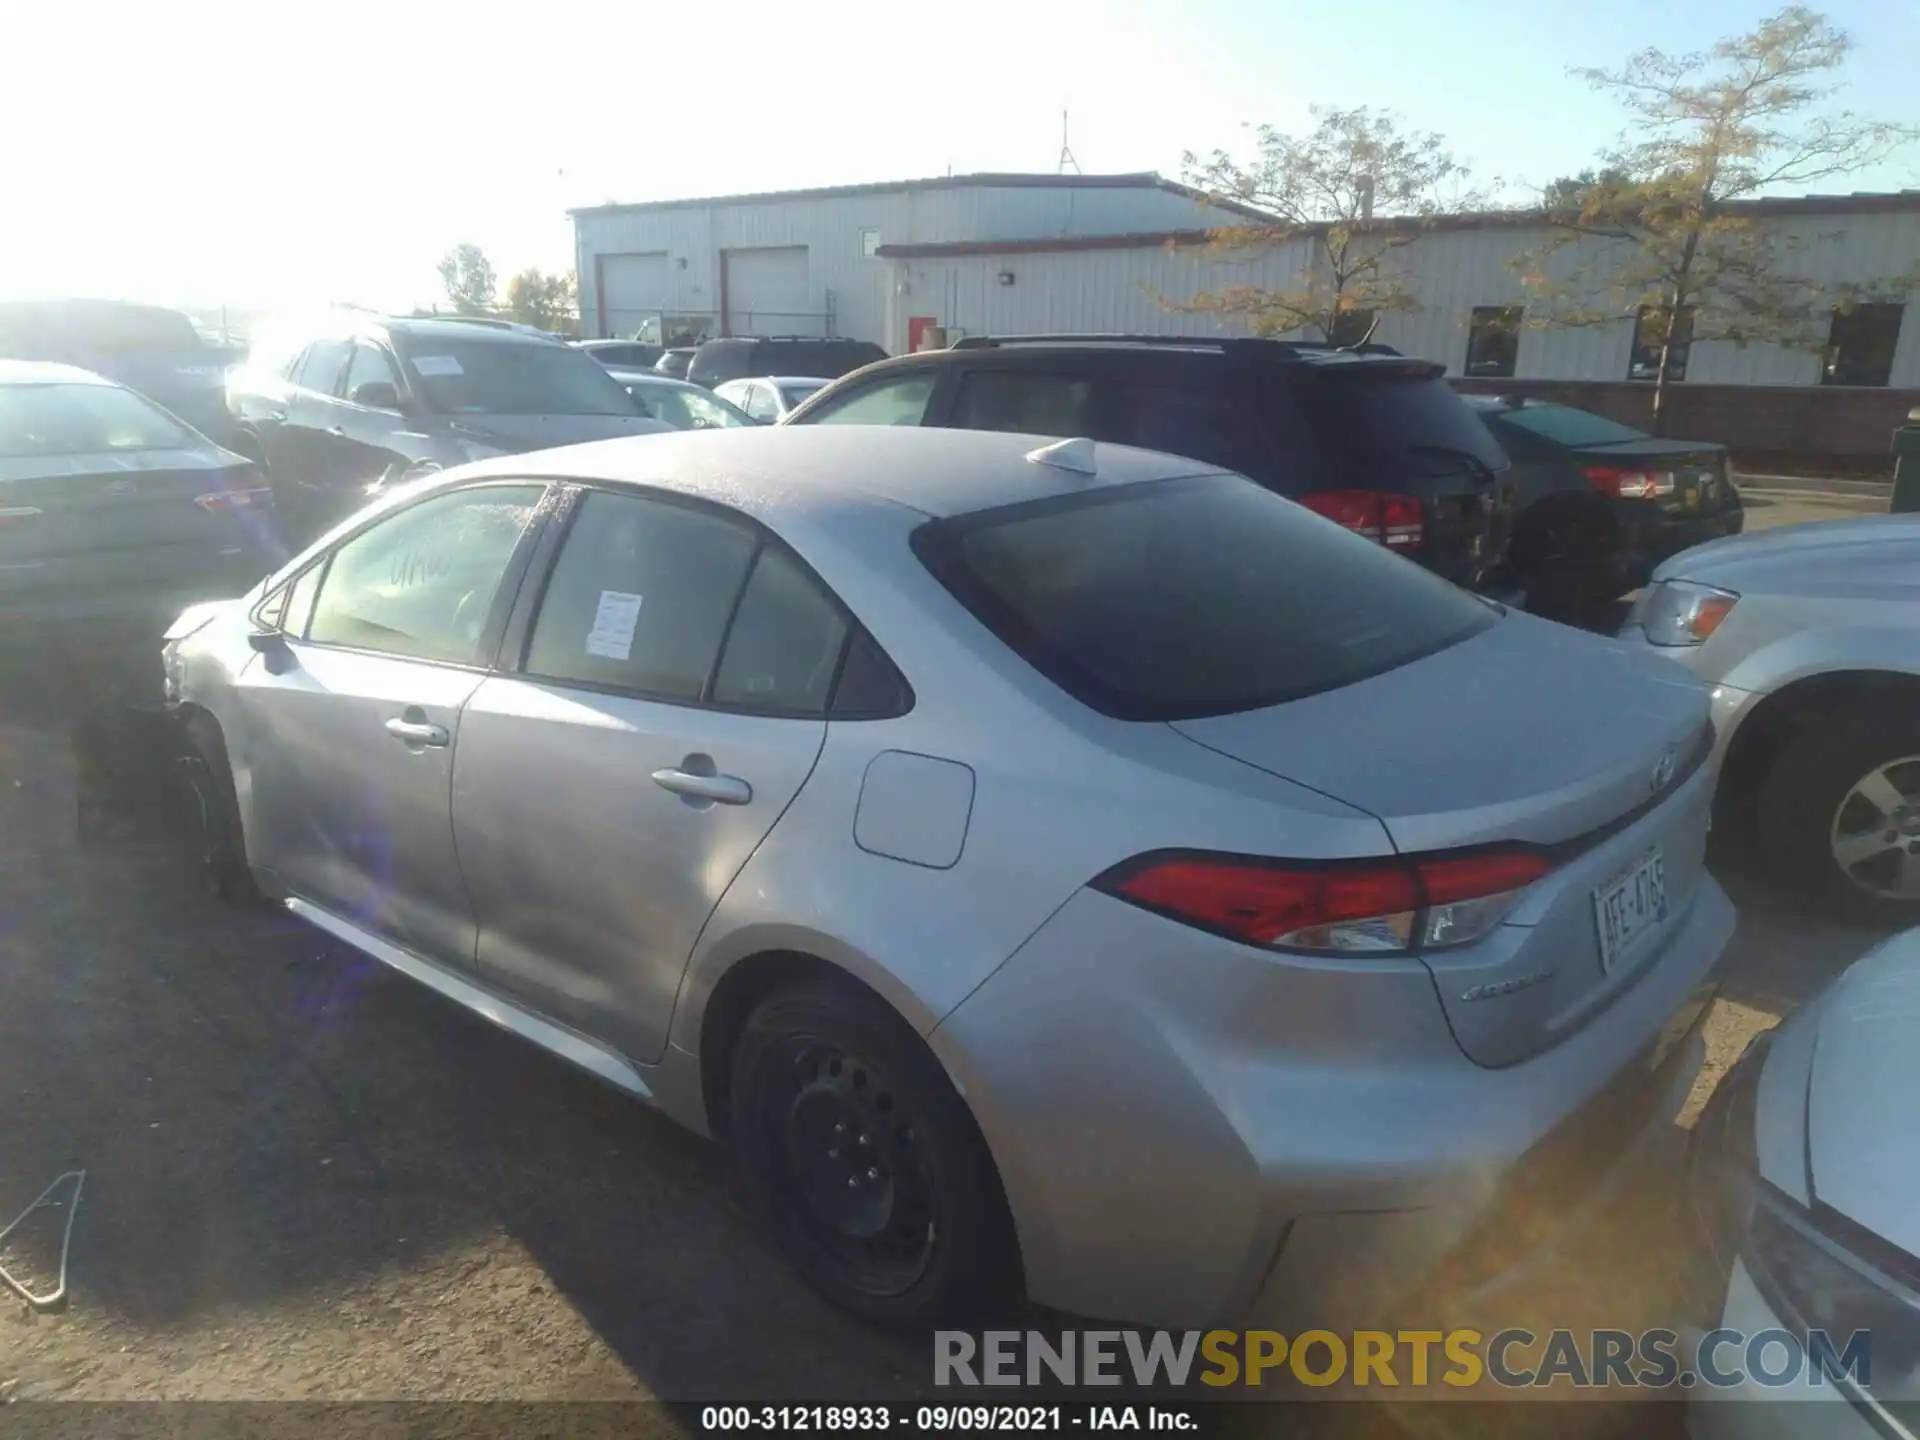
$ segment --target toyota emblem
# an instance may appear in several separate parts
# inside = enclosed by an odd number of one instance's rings
[[[1656,794],[1668,786],[1674,778],[1677,762],[1677,747],[1669,743],[1652,769],[1649,779],[1650,791]]]

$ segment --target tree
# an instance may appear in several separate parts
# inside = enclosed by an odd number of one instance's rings
[[[514,319],[544,330],[572,329],[576,318],[574,277],[570,274],[541,272],[537,267],[530,267],[512,276],[507,285],[507,307]]]
[[[1868,120],[1824,105],[1834,87],[1821,83],[1845,62],[1853,42],[1818,13],[1796,4],[1777,12],[1749,33],[1724,39],[1703,55],[1643,50],[1617,70],[1581,69],[1572,73],[1621,100],[1633,125],[1599,169],[1549,188],[1549,240],[1515,262],[1543,305],[1547,325],[1595,325],[1638,316],[1643,334],[1658,336],[1653,399],[1654,429],[1660,430],[1675,351],[1698,340],[1814,346],[1833,307],[1857,302],[1865,290],[1831,293],[1792,267],[1802,242],[1759,221],[1750,202],[1777,187],[1804,187],[1878,163],[1916,134],[1912,128]]]
[[[492,266],[478,246],[461,242],[439,261],[438,270],[446,295],[458,314],[472,315],[488,313],[496,307],[496,277]]]
[[[1188,151],[1183,173],[1218,204],[1236,207],[1236,221],[1213,232],[1208,249],[1216,256],[1270,253],[1304,237],[1310,243],[1309,256],[1283,289],[1237,284],[1197,295],[1173,308],[1238,317],[1258,336],[1310,329],[1329,342],[1361,343],[1385,314],[1418,310],[1418,300],[1393,255],[1417,239],[1425,221],[1445,211],[1471,207],[1475,199],[1461,188],[1467,175],[1436,134],[1401,131],[1391,115],[1370,109],[1314,108],[1315,128],[1299,138],[1264,125],[1257,129],[1254,156],[1244,164],[1223,150],[1203,159]]]

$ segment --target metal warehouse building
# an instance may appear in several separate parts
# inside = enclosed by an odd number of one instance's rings
[[[1220,334],[1222,320],[1170,310],[1169,304],[1232,283],[1294,288],[1313,251],[1310,235],[1250,258],[1226,257],[1207,245],[1208,229],[1232,220],[1194,191],[1151,174],[1106,176],[982,175],[693,201],[602,207],[574,212],[584,323],[598,334],[631,334],[648,315],[684,313],[713,333],[835,333],[875,341],[897,354],[936,336],[1052,331]],[[1509,262],[1548,238],[1537,216],[1495,214],[1442,218],[1393,255],[1421,303],[1418,313],[1382,316],[1375,339],[1443,364],[1464,388],[1547,394],[1644,424],[1657,354],[1632,317],[1580,330],[1530,327],[1528,294]],[[1842,456],[1884,455],[1890,431],[1920,399],[1920,321],[1910,304],[1877,303],[1835,317],[1826,350],[1700,342],[1675,359],[1668,432],[1725,441],[1751,451]],[[1920,272],[1920,192],[1761,200],[1754,212],[1796,245],[1795,267],[1835,290]]]

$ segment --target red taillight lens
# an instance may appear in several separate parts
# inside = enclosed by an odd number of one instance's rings
[[[1672,493],[1674,486],[1673,474],[1669,471],[1631,469],[1603,466],[1585,466],[1581,472],[1596,492],[1618,498],[1651,498]]]
[[[1460,944],[1479,937],[1508,914],[1520,891],[1555,868],[1547,858],[1530,851],[1504,850],[1462,855],[1319,864],[1254,861],[1225,857],[1143,858],[1100,877],[1094,887],[1175,918],[1253,945],[1329,953],[1390,953]]]
[[[1365,490],[1340,490],[1311,493],[1298,497],[1302,505],[1369,539],[1393,549],[1402,551],[1418,549],[1424,540],[1425,519],[1423,503],[1416,497]]]
[[[265,487],[248,487],[207,492],[194,497],[195,503],[205,510],[216,513],[227,513],[268,508],[272,507],[272,491]]]

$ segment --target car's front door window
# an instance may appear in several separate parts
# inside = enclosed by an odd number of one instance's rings
[[[309,641],[453,664],[480,664],[480,644],[511,558],[546,487],[536,484],[478,485],[433,497],[386,518],[341,545],[334,553],[321,584],[306,633]]]

